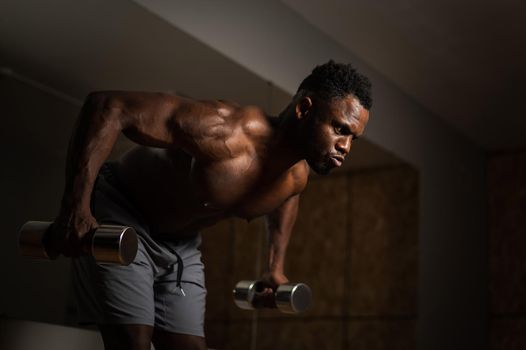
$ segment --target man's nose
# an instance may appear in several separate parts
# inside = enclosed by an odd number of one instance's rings
[[[346,137],[338,140],[338,141],[336,144],[336,150],[343,154],[343,155],[347,155],[350,151],[352,142],[351,137]]]

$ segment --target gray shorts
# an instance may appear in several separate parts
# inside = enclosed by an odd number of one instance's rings
[[[118,183],[111,170],[111,164],[105,164],[99,174],[92,196],[92,212],[99,223],[130,226],[137,231],[139,238],[139,249],[135,259],[129,266],[121,266],[96,263],[92,257],[86,256],[73,259],[73,288],[78,309],[78,322],[84,324],[90,323],[101,324],[140,324],[153,326],[166,331],[204,337],[204,319],[206,291],[204,281],[204,269],[199,248],[201,243],[200,233],[196,233],[190,238],[178,241],[154,239],[143,219],[118,188]]]

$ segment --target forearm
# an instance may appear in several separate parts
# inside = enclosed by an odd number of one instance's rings
[[[269,272],[278,273],[283,273],[284,269],[286,253],[292,231],[297,214],[299,200],[299,196],[295,195],[287,200],[282,206],[272,213],[267,216],[267,223],[269,239],[268,262],[268,268]]]
[[[81,212],[89,213],[91,193],[98,171],[110,153],[122,128],[121,113],[119,109],[108,107],[107,98],[104,94],[91,94],[85,101],[74,129],[69,145],[66,163],[65,186],[61,207],[62,214]]]
[[[285,233],[277,231],[269,231],[269,242],[268,265],[268,271],[273,272],[282,273],[284,272],[285,258],[289,240],[290,236],[290,231],[289,233]]]

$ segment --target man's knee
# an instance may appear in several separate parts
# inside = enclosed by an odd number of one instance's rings
[[[98,325],[104,342],[105,350],[122,350],[126,349],[137,350],[150,350],[152,341],[153,327],[144,325]]]
[[[191,350],[207,350],[205,338],[197,336],[182,334],[175,333],[159,330],[154,330],[152,341],[154,345],[156,350],[180,349]]]

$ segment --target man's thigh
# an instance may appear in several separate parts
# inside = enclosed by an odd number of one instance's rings
[[[128,266],[97,264],[92,257],[84,257],[73,260],[73,272],[74,288],[78,309],[79,323],[112,324],[136,324],[153,326],[155,317],[154,295],[153,288],[153,273],[151,264],[143,248],[142,242],[139,242],[139,250],[135,260]]]
[[[167,282],[163,281],[162,283],[157,282],[154,287],[155,293],[155,329],[164,331],[175,334],[183,334],[191,336],[204,337],[204,326],[206,295],[206,288],[199,284],[184,282],[182,284],[183,291],[177,287],[175,282]]]

